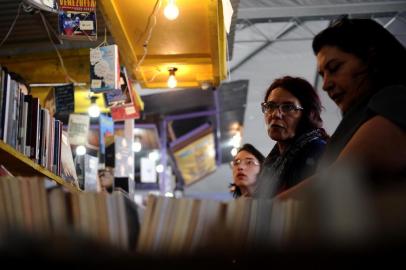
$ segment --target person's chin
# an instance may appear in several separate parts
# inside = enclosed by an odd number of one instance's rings
[[[341,113],[345,113],[348,109],[348,107],[345,103],[341,102],[342,103],[337,103],[338,108],[340,109]]]
[[[275,141],[279,141],[282,140],[283,137],[281,133],[279,132],[275,132],[269,131],[271,132],[268,132],[269,137],[273,140]]]

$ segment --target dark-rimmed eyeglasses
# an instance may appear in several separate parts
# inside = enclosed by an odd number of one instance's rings
[[[239,166],[241,164],[247,167],[259,166],[261,164],[256,160],[251,158],[247,158],[245,159],[236,159],[230,162],[230,166],[233,167],[231,168]]]
[[[261,105],[262,112],[265,114],[270,114],[274,112],[274,111],[278,109],[280,113],[286,114],[296,111],[302,110],[304,109],[300,106],[292,103],[282,103],[280,104],[270,101],[266,102],[262,102]]]

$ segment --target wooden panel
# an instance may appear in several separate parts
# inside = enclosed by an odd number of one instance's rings
[[[208,82],[217,87],[226,76],[225,33],[221,4],[220,0],[201,0],[197,1],[183,0],[176,1],[180,13],[177,19],[172,21],[165,19],[163,12],[167,1],[161,1],[161,5],[155,6],[157,1],[153,0],[136,1],[130,0],[116,0],[112,1],[102,0],[100,3],[101,9],[120,50],[127,56],[123,59],[128,69],[144,88],[167,88],[167,82],[169,74],[168,69],[172,67],[178,68],[176,75],[178,86],[183,88],[200,87],[202,82]],[[141,65],[137,66],[145,52],[146,48],[146,55]],[[151,36],[148,44],[145,43],[150,32]],[[153,13],[155,7],[157,11]]]
[[[0,63],[11,71],[18,73],[26,80],[30,83],[60,83],[69,82],[62,68],[59,60],[55,52],[48,52],[50,53],[30,54],[26,54],[4,58],[0,58]],[[90,79],[89,70],[90,72],[89,49],[78,49],[74,50],[69,50],[61,51],[61,55],[68,75],[76,81],[82,83],[89,83]]]

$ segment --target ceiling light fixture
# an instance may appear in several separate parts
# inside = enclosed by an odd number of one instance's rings
[[[132,145],[132,148],[133,152],[140,152],[142,148],[142,145],[140,140],[139,137],[136,137]]]
[[[177,80],[175,76],[175,73],[178,69],[175,67],[173,67],[168,70],[169,72],[169,77],[167,82],[167,86],[170,88],[175,88],[177,85]]]
[[[89,98],[91,99],[91,104],[88,109],[88,113],[90,117],[95,118],[99,117],[100,115],[100,109],[97,104],[96,101],[98,97],[97,96],[93,96]]]
[[[80,145],[76,147],[75,151],[77,156],[82,156],[86,154],[86,147],[84,145]]]
[[[168,0],[167,6],[164,9],[164,13],[165,17],[169,20],[174,20],[178,17],[179,13],[179,10],[175,2],[175,0]]]

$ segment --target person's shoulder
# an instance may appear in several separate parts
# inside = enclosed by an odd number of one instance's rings
[[[406,99],[406,86],[404,85],[392,85],[383,88],[377,92],[373,95],[369,102],[369,108],[373,109],[385,105],[393,105],[387,102],[390,102],[396,104],[405,103],[403,103]]]
[[[305,147],[306,149],[314,151],[320,150],[320,151],[324,150],[325,147],[327,143],[326,140],[323,139],[319,137],[320,138],[316,138],[308,143]]]
[[[296,156],[296,160],[302,160],[299,162],[303,162],[304,164],[311,165],[314,163],[316,163],[324,151],[326,146],[326,141],[321,138],[317,138],[309,142],[298,152]]]
[[[377,92],[371,99],[368,105],[368,107],[371,111],[388,119],[404,129],[406,128],[406,91],[406,86],[402,85],[393,85],[384,88]]]

